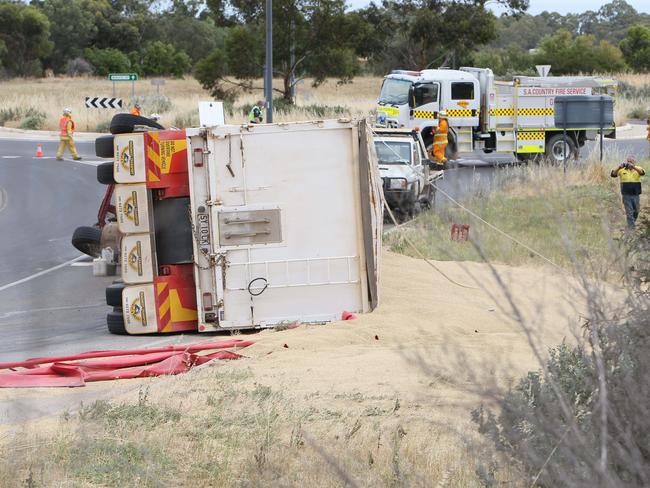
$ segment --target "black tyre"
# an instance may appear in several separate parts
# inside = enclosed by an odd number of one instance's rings
[[[101,247],[100,243],[101,239],[101,230],[95,227],[81,226],[74,231],[71,241],[72,245],[81,252],[92,257],[99,257],[101,251]]]
[[[568,134],[566,138],[566,144],[563,134],[557,134],[548,139],[546,145],[545,156],[548,161],[555,164],[563,164],[565,161],[565,157],[567,162],[578,157],[578,150],[575,141]]]
[[[125,328],[125,324],[121,310],[119,311],[115,311],[107,313],[107,327],[110,333],[117,335],[127,335],[128,333]]]
[[[125,134],[135,132],[136,129],[153,130],[162,130],[165,128],[153,120],[144,117],[123,113],[121,114],[116,114],[111,121],[110,128],[111,134]]]
[[[115,184],[114,173],[114,166],[112,162],[107,162],[97,165],[97,178],[98,182],[102,184],[107,185]]]
[[[95,143],[95,153],[97,157],[104,158],[114,158],[114,136],[112,135],[99,136],[101,137],[96,138]]]
[[[106,301],[107,305],[121,309],[122,305],[122,291],[125,287],[125,283],[116,283],[109,286],[105,289],[105,293]]]
[[[190,197],[181,197],[160,200],[155,202],[154,207],[155,237],[156,253],[158,265],[192,263],[193,259],[192,232],[190,217]]]

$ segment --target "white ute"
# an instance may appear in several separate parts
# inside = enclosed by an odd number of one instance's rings
[[[432,208],[435,202],[435,190],[433,183],[443,177],[443,171],[438,169],[438,165],[427,159],[425,145],[418,131],[405,129],[374,129],[375,135],[374,139],[384,196],[388,205],[400,220],[411,218],[421,210],[426,210]]]

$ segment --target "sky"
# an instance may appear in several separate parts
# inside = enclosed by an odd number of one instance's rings
[[[545,10],[558,12],[562,14],[573,13],[580,13],[589,10],[596,10],[605,4],[610,3],[611,0],[530,0],[530,6],[528,13],[535,15],[540,13]],[[650,0],[627,0],[627,2],[635,8],[639,12],[650,13]],[[347,0],[348,5],[353,9],[363,7],[369,4],[371,0]],[[378,1],[375,3],[382,3]]]

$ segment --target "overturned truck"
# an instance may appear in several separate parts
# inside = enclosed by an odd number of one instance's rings
[[[287,322],[316,323],[339,319],[343,311],[368,312],[377,306],[382,216],[381,187],[370,130],[366,122],[346,119],[269,125],[237,125],[181,130],[162,130],[156,125],[120,113],[111,124],[114,135],[101,137],[96,143],[97,156],[114,158],[98,167],[98,181],[109,185],[96,229],[96,243],[79,249],[94,255],[112,242],[122,277],[106,290],[107,305],[114,307],[107,317],[108,329],[114,333],[139,334],[190,331],[211,331],[271,327]],[[88,238],[88,227],[80,233]]]

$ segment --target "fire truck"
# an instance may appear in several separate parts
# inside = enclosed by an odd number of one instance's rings
[[[106,288],[108,330],[117,334],[143,334],[188,331],[202,332],[271,327],[284,323],[321,323],[341,318],[344,312],[370,312],[378,304],[378,276],[383,212],[381,186],[370,126],[364,121],[346,119],[262,125],[228,125],[168,131],[146,118],[118,113],[110,126],[113,134],[96,139],[96,155],[113,159],[97,167],[98,182],[108,185],[96,227],[78,227],[73,237],[73,246],[96,257],[102,248],[111,244],[121,272],[121,280]]]
[[[447,111],[450,130],[447,159],[456,159],[458,153],[469,153],[479,149],[485,152],[511,153],[520,161],[534,160],[544,156],[554,162],[561,163],[567,158],[577,158],[581,147],[589,140],[593,140],[600,134],[601,128],[570,126],[566,133],[555,125],[555,99],[559,96],[615,95],[617,81],[599,77],[540,77],[516,76],[510,81],[497,81],[489,68],[462,67],[458,70],[444,69],[428,69],[420,71],[395,70],[384,78],[376,110],[376,126],[415,128],[421,131],[425,143],[430,147],[440,111]],[[616,138],[616,128],[612,123],[601,129],[605,138]]]

